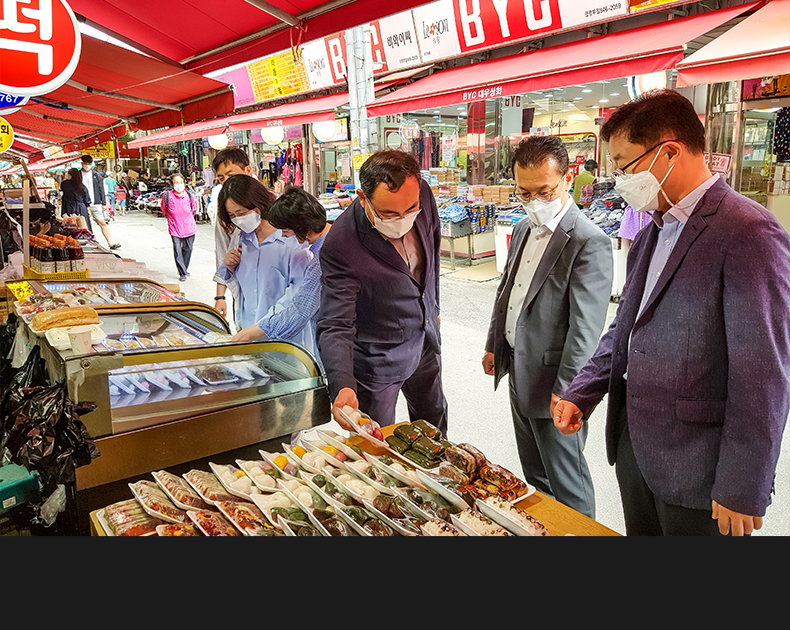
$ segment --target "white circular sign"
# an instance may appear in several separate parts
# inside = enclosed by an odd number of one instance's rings
[[[219,134],[208,137],[208,141],[211,148],[213,148],[217,150],[221,150],[227,147],[228,143],[228,138],[226,134]]]
[[[420,129],[418,123],[415,121],[404,121],[401,125],[399,131],[401,137],[405,140],[413,140],[419,138],[420,134]]]
[[[262,128],[261,133],[264,140],[267,144],[275,145],[281,143],[285,136],[285,132],[283,126],[274,126],[272,127],[268,127]]]

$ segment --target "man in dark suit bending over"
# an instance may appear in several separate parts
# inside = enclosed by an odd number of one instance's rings
[[[411,420],[424,419],[447,433],[447,403],[442,390],[439,321],[439,262],[441,233],[437,207],[430,186],[421,179],[419,164],[409,153],[385,149],[374,154],[361,167],[359,196],[336,220],[320,252],[322,272],[322,299],[316,326],[316,337],[334,407],[350,406],[359,409],[383,426],[394,423],[398,394],[403,391]]]

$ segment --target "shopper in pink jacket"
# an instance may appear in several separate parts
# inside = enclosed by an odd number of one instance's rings
[[[180,174],[174,174],[171,179],[173,187],[162,196],[161,205],[161,210],[167,219],[171,238],[173,243],[175,261],[180,281],[184,282],[189,275],[188,270],[194,243],[194,238],[197,230],[195,218],[197,211],[196,201],[193,195],[186,189],[184,177]]]

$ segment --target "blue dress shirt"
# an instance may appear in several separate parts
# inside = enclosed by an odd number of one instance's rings
[[[321,268],[319,260],[319,253],[326,237],[325,233],[317,239],[309,248],[312,258],[305,269],[303,282],[295,290],[292,297],[284,308],[277,307],[272,309],[258,323],[262,331],[270,338],[278,338],[289,341],[295,341],[299,335],[303,338],[302,346],[314,355],[320,364],[317,346],[315,340],[316,317],[320,305],[321,295]]]
[[[259,323],[270,310],[278,306],[283,309],[293,297],[295,291],[304,279],[304,272],[311,258],[310,251],[294,237],[284,238],[279,228],[260,243],[254,232],[240,234],[239,245],[242,249],[240,262],[234,272],[230,271],[223,262],[217,272],[226,282],[234,278],[238,283],[239,295],[238,326],[242,329]]]

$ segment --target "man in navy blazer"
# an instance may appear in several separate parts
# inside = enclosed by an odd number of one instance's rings
[[[406,151],[384,150],[373,154],[361,167],[359,196],[335,221],[320,252],[322,272],[322,297],[316,325],[316,337],[334,407],[352,406],[366,413],[382,426],[394,423],[398,393],[403,391],[411,420],[424,419],[447,434],[447,403],[442,390],[439,321],[439,263],[441,232],[436,202],[428,184],[421,179],[419,163]]]
[[[790,236],[768,210],[734,191],[717,175],[711,175],[704,157],[705,133],[691,103],[674,90],[652,92],[616,110],[601,130],[602,140],[608,141],[617,190],[635,210],[655,210],[651,221],[636,236],[628,257],[626,281],[615,320],[601,340],[595,354],[575,378],[554,410],[554,424],[564,433],[576,432],[608,393],[606,440],[609,463],[615,465],[628,535],[747,535],[760,528],[772,493],[783,431],[790,408]]]

